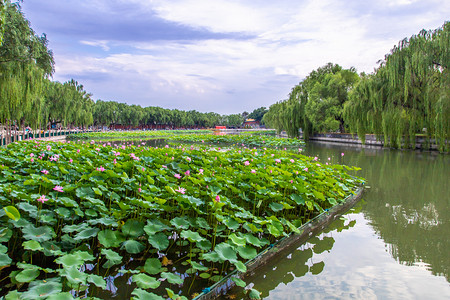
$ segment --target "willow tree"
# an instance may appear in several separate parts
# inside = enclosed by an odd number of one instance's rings
[[[54,70],[53,68],[54,64],[52,52],[48,48],[48,42],[46,36],[37,36],[31,28],[29,22],[25,18],[18,5],[13,4],[9,1],[3,1],[4,17],[2,20],[2,30],[4,30],[3,41],[0,50],[0,122],[24,127],[25,124],[32,125],[36,125],[39,118],[42,96],[43,82]]]
[[[418,34],[403,40],[386,55],[384,60],[374,74],[364,78],[352,92],[351,100],[345,108],[345,118],[353,130],[357,131],[359,136],[363,139],[366,132],[372,132],[383,135],[385,144],[395,147],[414,147],[416,134],[423,134],[428,140],[435,138],[440,150],[444,151],[449,148],[450,129],[449,120],[450,116],[449,97],[450,83],[448,65],[450,61],[450,23],[446,22],[442,27],[432,31],[423,30]]]

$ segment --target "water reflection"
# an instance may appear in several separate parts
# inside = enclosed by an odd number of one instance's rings
[[[263,266],[257,269],[255,275],[250,278],[245,279],[248,284],[262,293],[260,297],[264,298],[268,297],[271,291],[274,290],[282,284],[287,285],[297,278],[302,277],[306,275],[310,275],[314,276],[322,273],[326,267],[325,262],[320,254],[329,253],[332,249],[335,242],[333,234],[337,232],[341,232],[350,228],[357,223],[353,220],[348,220],[344,218],[336,220],[326,229],[319,235],[308,239],[306,243],[291,251],[273,259],[269,265]],[[234,287],[226,296],[222,296],[222,299],[245,299],[242,288]]]

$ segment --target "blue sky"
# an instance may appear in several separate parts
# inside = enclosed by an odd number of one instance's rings
[[[286,99],[291,89],[313,70],[329,62],[337,63],[346,68],[353,66],[360,72],[372,72],[378,62],[399,40],[417,33],[422,29],[434,29],[442,25],[450,17],[450,1],[444,0],[352,0],[344,1],[322,0],[255,0],[251,1],[215,0],[26,0],[20,5],[37,34],[46,33],[54,54],[56,71],[52,79],[63,82],[73,78],[82,84],[95,100],[116,101],[131,104],[207,112],[212,111],[224,114],[239,113],[263,106],[269,106],[277,101]]]

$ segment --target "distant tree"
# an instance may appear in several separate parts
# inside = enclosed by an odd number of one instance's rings
[[[268,112],[268,109],[265,107],[261,107],[252,111],[247,117],[249,119],[253,119],[257,121],[261,121],[263,118],[264,114]]]

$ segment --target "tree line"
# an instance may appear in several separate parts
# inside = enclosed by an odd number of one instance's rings
[[[345,132],[356,133],[364,143],[366,133],[376,134],[387,146],[408,148],[415,146],[416,136],[421,135],[430,143],[433,138],[440,151],[448,151],[450,139],[450,78],[448,66],[450,59],[450,22],[445,22],[443,26],[434,30],[423,30],[416,35],[404,39],[387,54],[372,74],[358,74],[354,68],[344,69],[339,65],[330,63],[313,71],[290,91],[289,98],[271,105],[263,119],[267,125],[280,131],[285,130],[290,137],[298,136],[301,128],[306,139],[314,133],[325,132]]]
[[[123,127],[146,127],[158,125],[162,126],[191,128],[196,127],[204,128],[219,125],[237,127],[241,126],[247,116],[261,120],[263,113],[268,110],[263,107],[256,109],[250,114],[246,112],[240,114],[222,115],[212,112],[204,113],[193,110],[187,111],[175,109],[166,109],[154,106],[144,107],[111,101],[93,100],[92,95],[84,89],[83,85],[72,79],[63,83],[51,80],[55,64],[52,51],[48,47],[48,41],[45,34],[39,36],[32,29],[30,23],[25,17],[18,2],[13,4],[10,0],[0,0],[0,124],[6,125],[6,129],[30,127],[34,129],[41,128],[46,129],[49,124],[59,124],[65,128],[78,127],[85,128],[92,125],[101,127],[119,124]]]

